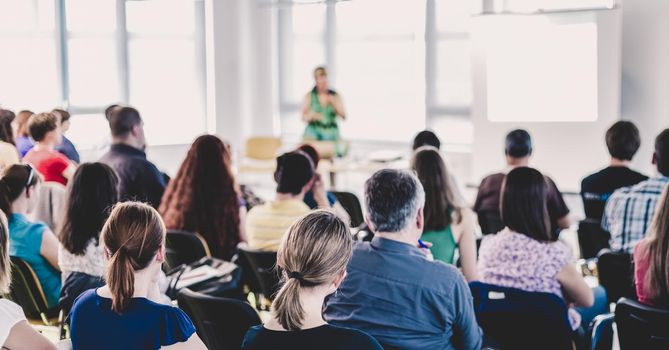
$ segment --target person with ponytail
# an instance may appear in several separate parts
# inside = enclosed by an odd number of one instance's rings
[[[100,288],[88,290],[78,297],[70,313],[71,335],[73,350],[152,349],[181,349],[198,350],[206,348],[196,333],[193,323],[183,311],[173,306],[160,304],[161,296],[159,291],[158,282],[165,257],[165,226],[157,211],[149,205],[136,202],[126,202],[115,205],[100,233],[100,240],[104,246],[104,253],[107,260],[106,285]]]
[[[355,349],[359,350],[382,349],[381,345],[372,337],[361,331],[329,325],[323,320],[322,311],[325,298],[336,291],[346,275],[346,267],[352,255],[353,242],[347,224],[330,211],[317,210],[301,218],[293,224],[283,238],[277,254],[277,263],[281,270],[281,287],[273,301],[270,320],[263,325],[253,327],[247,332],[242,349],[247,350],[278,349],[311,349],[332,350]]]
[[[2,349],[21,350],[56,350],[56,346],[30,326],[26,319],[23,311],[21,307],[13,302],[5,298],[0,298],[0,346]],[[5,295],[9,294],[10,290],[11,276],[11,264],[8,252],[8,248],[9,239],[8,234],[7,217],[0,211],[0,294]]]
[[[58,239],[45,223],[31,221],[26,214],[36,207],[37,199],[37,193],[36,189],[39,184],[39,174],[29,165],[16,164],[6,169],[3,176],[0,180],[0,208],[8,217],[9,222],[10,244],[9,255],[20,258],[28,263],[36,274],[46,298],[49,307],[57,306],[61,288],[61,281],[58,260]]]

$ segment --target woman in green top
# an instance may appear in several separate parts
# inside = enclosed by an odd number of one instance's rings
[[[438,149],[430,146],[425,146],[417,149],[413,155],[412,166],[423,186],[425,191],[424,225],[424,232],[421,239],[432,244],[430,249],[435,259],[451,264],[455,263],[454,258],[456,249],[459,250],[463,273],[467,281],[473,281],[478,279],[476,265],[476,241],[474,231],[474,215],[471,210],[457,204],[454,195],[455,190],[452,183],[445,163]]]
[[[314,70],[315,87],[304,98],[302,106],[302,118],[307,124],[304,134],[304,140],[331,141],[338,141],[340,137],[337,121],[338,117],[345,121],[346,117],[341,98],[338,93],[328,88],[327,73],[325,67],[319,67]]]

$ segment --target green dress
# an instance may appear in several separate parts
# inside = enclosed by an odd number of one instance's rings
[[[439,260],[449,264],[455,264],[454,258],[457,247],[452,231],[452,230],[450,225],[441,230],[429,231],[422,233],[421,240],[432,243],[430,250],[435,260]]]
[[[330,105],[323,107],[320,103],[317,92],[314,88],[311,93],[311,102],[310,107],[311,111],[322,114],[324,117],[324,121],[313,121],[308,123],[304,133],[304,139],[310,140],[327,141],[339,141],[339,131],[337,121],[337,116],[334,107]],[[329,91],[329,94],[333,95],[337,94],[333,91]]]

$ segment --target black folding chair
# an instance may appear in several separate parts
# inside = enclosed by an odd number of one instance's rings
[[[651,307],[626,298],[621,298],[616,305],[615,318],[620,346],[621,350],[636,349],[652,350],[669,349],[669,310]]]
[[[8,298],[22,307],[27,319],[33,323],[41,323],[48,326],[54,326],[59,324],[59,313],[60,309],[58,307],[50,308],[48,306],[45,294],[38,278],[31,266],[25,261],[17,257],[10,257],[11,261],[12,281]]]
[[[166,237],[166,263],[169,269],[173,269],[182,264],[189,264],[197,261],[206,256],[211,256],[209,248],[203,237],[196,233],[176,230],[168,230]]]
[[[240,349],[245,335],[250,327],[261,324],[261,320],[252,306],[245,302],[239,300],[210,296],[185,289],[179,293],[178,298],[179,307],[183,309],[193,322],[196,327],[198,334],[209,350],[236,350]]]
[[[636,299],[636,293],[634,284],[632,255],[624,252],[615,252],[604,248],[598,255],[597,267],[600,285],[606,289],[609,303],[614,303],[622,297],[632,299]]]
[[[478,322],[487,337],[491,338],[493,343],[502,349],[542,349],[571,350],[573,345],[572,338],[572,332],[565,302],[558,296],[550,293],[528,292],[512,288],[507,288],[476,282],[471,282],[470,287],[474,300],[474,306]]]
[[[279,271],[275,268],[276,264],[276,252],[253,250],[246,248],[240,248],[239,251],[241,258],[246,260],[260,288],[262,295],[270,301],[278,290],[279,284]]]
[[[355,228],[360,226],[364,223],[364,219],[362,207],[358,198],[355,194],[348,192],[331,192],[337,199],[337,200],[348,213],[351,221],[350,225]]]
[[[578,240],[582,258],[587,259],[596,257],[600,251],[609,247],[610,234],[601,228],[599,220],[587,219],[580,222],[578,230]]]

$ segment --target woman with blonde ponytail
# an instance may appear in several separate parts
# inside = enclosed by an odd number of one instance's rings
[[[207,349],[197,335],[192,322],[184,312],[172,306],[160,304],[161,296],[157,285],[165,255],[165,226],[157,211],[147,204],[132,202],[125,202],[115,206],[101,231],[100,240],[104,246],[104,253],[108,261],[106,278],[107,284],[103,287],[85,292],[76,300],[70,314],[71,322],[71,337],[74,350],[82,349],[198,349]]]
[[[383,349],[376,340],[362,331],[328,325],[322,317],[322,309],[325,298],[336,291],[346,275],[346,267],[352,255],[352,239],[347,225],[332,212],[320,210],[306,215],[293,224],[283,238],[277,254],[277,263],[282,272],[282,285],[272,304],[272,318],[264,325],[251,328],[246,335],[243,346],[243,350],[284,349],[297,349],[342,350],[347,349],[370,350]]]

